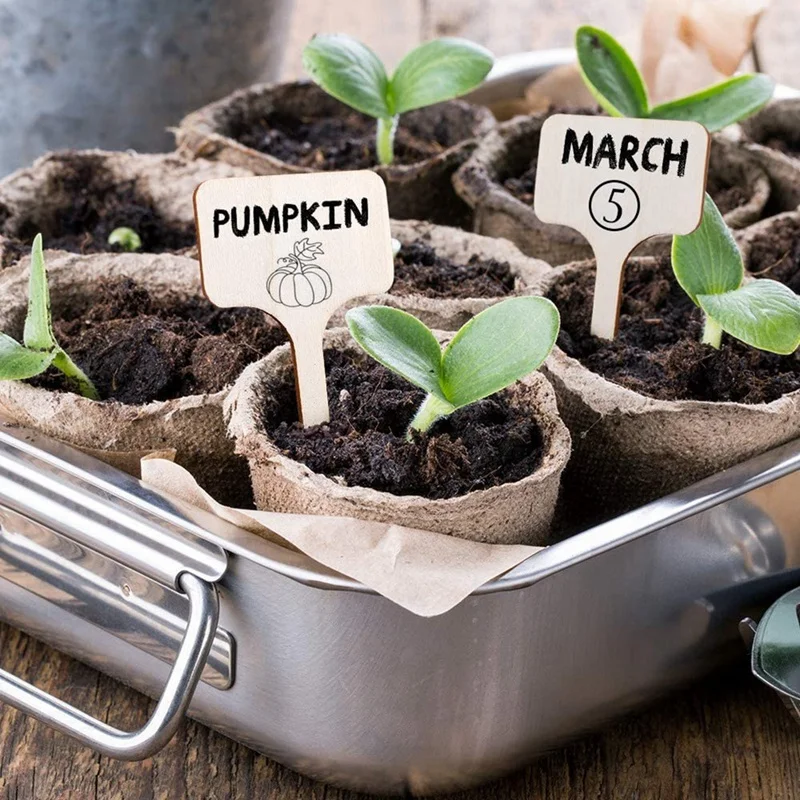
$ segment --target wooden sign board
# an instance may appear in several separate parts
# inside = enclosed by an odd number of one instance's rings
[[[385,183],[372,171],[357,171],[219,179],[207,180],[195,190],[194,201],[203,288],[210,301],[220,307],[256,307],[275,317],[288,331],[294,354],[300,419],[305,426],[327,422],[329,417],[322,344],[324,330],[333,311],[352,298],[389,291],[395,275]]]
[[[631,251],[642,241],[659,234],[688,234],[697,228],[702,218],[710,142],[709,134],[702,125],[692,122],[600,117],[576,115],[554,115],[544,123],[541,132],[534,197],[535,213],[543,222],[561,224],[575,229],[586,237],[596,254],[597,270],[591,330],[594,335],[609,339],[616,335],[625,262]]]

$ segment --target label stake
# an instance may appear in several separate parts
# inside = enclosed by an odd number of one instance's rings
[[[203,288],[210,301],[220,307],[256,307],[271,315],[285,328],[292,344],[300,421],[306,427],[330,420],[323,353],[323,335],[332,312],[353,298],[389,291],[395,277],[386,191],[383,181],[372,171],[356,171],[206,180],[195,192],[194,201]]]
[[[709,134],[703,126],[693,122],[595,117],[579,115],[554,115],[545,122],[541,130],[534,198],[535,214],[544,222],[564,225],[579,231],[592,246],[597,262],[591,334],[611,340],[616,336],[625,264],[629,255],[638,244],[655,235],[691,233],[701,223],[710,144]]]

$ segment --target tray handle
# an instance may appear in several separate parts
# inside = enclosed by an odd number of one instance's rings
[[[7,703],[86,745],[106,756],[129,761],[145,759],[159,751],[170,741],[181,721],[194,693],[214,638],[219,614],[219,602],[215,585],[184,571],[178,578],[179,586],[189,598],[190,607],[186,631],[162,694],[150,719],[140,730],[132,732],[121,731],[58,699],[5,671],[0,669],[0,702]]]

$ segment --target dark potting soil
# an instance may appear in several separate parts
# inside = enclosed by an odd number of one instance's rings
[[[542,461],[544,444],[541,430],[529,412],[512,406],[504,392],[465,408],[436,423],[427,434],[416,436],[412,442],[405,441],[405,430],[425,395],[371,359],[337,351],[325,352],[331,420],[328,424],[302,428],[297,424],[294,381],[288,382],[264,399],[263,418],[266,429],[278,447],[290,457],[307,465],[310,469],[353,486],[362,486],[399,495],[417,495],[432,499],[448,498],[521,479],[533,473]]]
[[[756,237],[751,242],[749,270],[760,278],[769,278],[784,283],[796,293],[800,293],[800,222],[789,217],[774,221],[770,228],[769,234]]]
[[[346,110],[341,116],[320,118],[313,117],[301,118],[278,112],[274,112],[254,122],[241,122],[231,129],[231,136],[243,144],[292,165],[320,170],[365,169],[377,164],[375,140],[376,136],[376,121],[356,111]],[[402,115],[395,139],[395,164],[404,165],[417,163],[433,156],[458,143],[459,139],[454,139],[451,127],[439,114],[422,112]]]
[[[193,224],[180,225],[164,219],[157,210],[152,199],[145,196],[137,189],[133,180],[120,182],[105,167],[100,157],[80,154],[63,154],[59,168],[43,191],[46,195],[69,198],[68,202],[56,210],[39,211],[33,208],[14,236],[27,252],[36,234],[42,232],[45,247],[83,254],[101,252],[121,252],[119,245],[108,245],[108,237],[117,227],[130,227],[138,233],[142,241],[142,251],[152,253],[181,250],[195,244],[195,234]]]
[[[562,327],[557,344],[568,354],[577,359],[587,368],[620,385],[651,397],[666,400],[732,401],[752,404],[770,402],[787,393],[800,389],[800,356],[781,356],[759,351],[724,334],[720,351],[701,343],[702,315],[674,279],[669,259],[661,259],[652,266],[634,262],[627,267],[618,336],[613,342],[591,336],[589,332],[595,270],[588,268],[565,278],[550,290],[549,296],[561,311]]]
[[[788,138],[784,136],[771,136],[763,142],[764,146],[782,153],[791,157],[800,157],[800,137],[796,138]]]
[[[403,245],[395,258],[395,280],[391,291],[393,295],[403,296],[418,294],[434,298],[469,298],[506,296],[514,290],[514,276],[508,263],[490,259],[482,259],[474,253],[466,263],[458,263],[439,255],[433,247],[420,240]]]
[[[251,309],[219,309],[201,297],[175,304],[155,299],[132,279],[97,284],[96,297],[88,308],[68,309],[53,321],[58,342],[95,384],[102,398],[130,404],[140,404],[190,395],[215,392],[232,383],[245,366],[261,357],[286,340],[283,329],[261,312]],[[31,382],[49,389],[69,389],[61,373],[51,370]]]

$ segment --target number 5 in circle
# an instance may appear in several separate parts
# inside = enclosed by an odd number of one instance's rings
[[[602,183],[593,190],[589,202],[589,209],[592,219],[599,227],[609,231],[622,231],[631,226],[638,218],[641,206],[639,197],[633,187],[623,181],[611,180]]]

